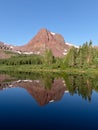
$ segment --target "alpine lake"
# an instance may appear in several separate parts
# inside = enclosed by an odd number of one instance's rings
[[[17,72],[19,73],[9,72],[0,72],[0,130],[98,130],[98,76],[92,75],[89,76],[81,74],[76,74],[56,73],[43,72],[39,73],[25,73]]]

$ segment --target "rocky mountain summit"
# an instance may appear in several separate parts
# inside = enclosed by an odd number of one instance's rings
[[[26,44],[22,46],[14,46],[6,44],[2,42],[0,42],[0,49],[13,51],[13,52],[21,54],[43,54],[47,49],[52,51],[53,55],[56,57],[61,57],[67,54],[68,50],[72,47],[72,45],[64,41],[64,38],[59,34],[51,32],[46,29],[42,28],[44,29],[42,29]]]
[[[52,50],[53,55],[57,57],[60,57],[67,54],[67,51],[70,49],[71,45],[65,42],[63,37],[59,34],[54,33],[49,31],[46,29],[41,29],[36,35],[35,37],[30,40],[27,44],[23,46],[17,47],[17,51],[18,50],[22,52],[25,52],[37,54],[43,54],[43,51],[44,53],[46,49],[48,49]]]

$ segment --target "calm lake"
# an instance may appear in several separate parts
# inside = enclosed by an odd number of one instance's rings
[[[1,74],[0,72],[0,130],[33,130],[81,130],[79,129],[86,130],[98,130],[98,76],[74,75],[46,73],[12,73],[6,73],[2,72]]]

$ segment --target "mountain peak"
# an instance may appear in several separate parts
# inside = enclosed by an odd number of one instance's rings
[[[51,32],[44,28],[43,28],[42,29],[41,28],[35,37],[33,38],[38,40],[39,38],[41,41],[46,43],[54,39],[52,34],[51,33]]]
[[[45,33],[50,33],[51,35],[55,35],[57,33],[51,32],[45,28],[41,28],[39,32],[37,32],[42,34]]]
[[[56,57],[61,57],[67,54],[67,52],[71,47],[71,45],[66,43],[65,42],[63,36],[61,35],[50,31],[45,28],[41,28],[35,36],[36,37],[34,37],[26,44],[22,46],[14,46],[8,45],[4,43],[0,42],[0,48],[6,50],[6,49],[9,50],[13,50],[11,51],[16,52],[20,54],[43,54],[47,49],[52,51],[53,55]]]
[[[46,32],[49,31],[45,28],[42,28],[38,31],[41,32]]]
[[[45,50],[49,49],[47,50],[51,50],[54,56],[59,57],[63,56],[67,54],[67,50],[71,49],[70,48],[70,46],[66,44],[62,35],[52,32],[44,28],[41,28],[35,36],[35,37],[30,40],[26,45],[19,47],[18,46],[18,50],[20,50],[22,52],[27,52],[31,53],[32,52],[34,54],[42,54],[46,51]]]

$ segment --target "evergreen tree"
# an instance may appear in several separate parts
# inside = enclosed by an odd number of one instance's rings
[[[53,55],[51,50],[46,50],[44,54],[44,62],[45,64],[49,64],[49,65],[53,63],[53,58],[54,60]]]

